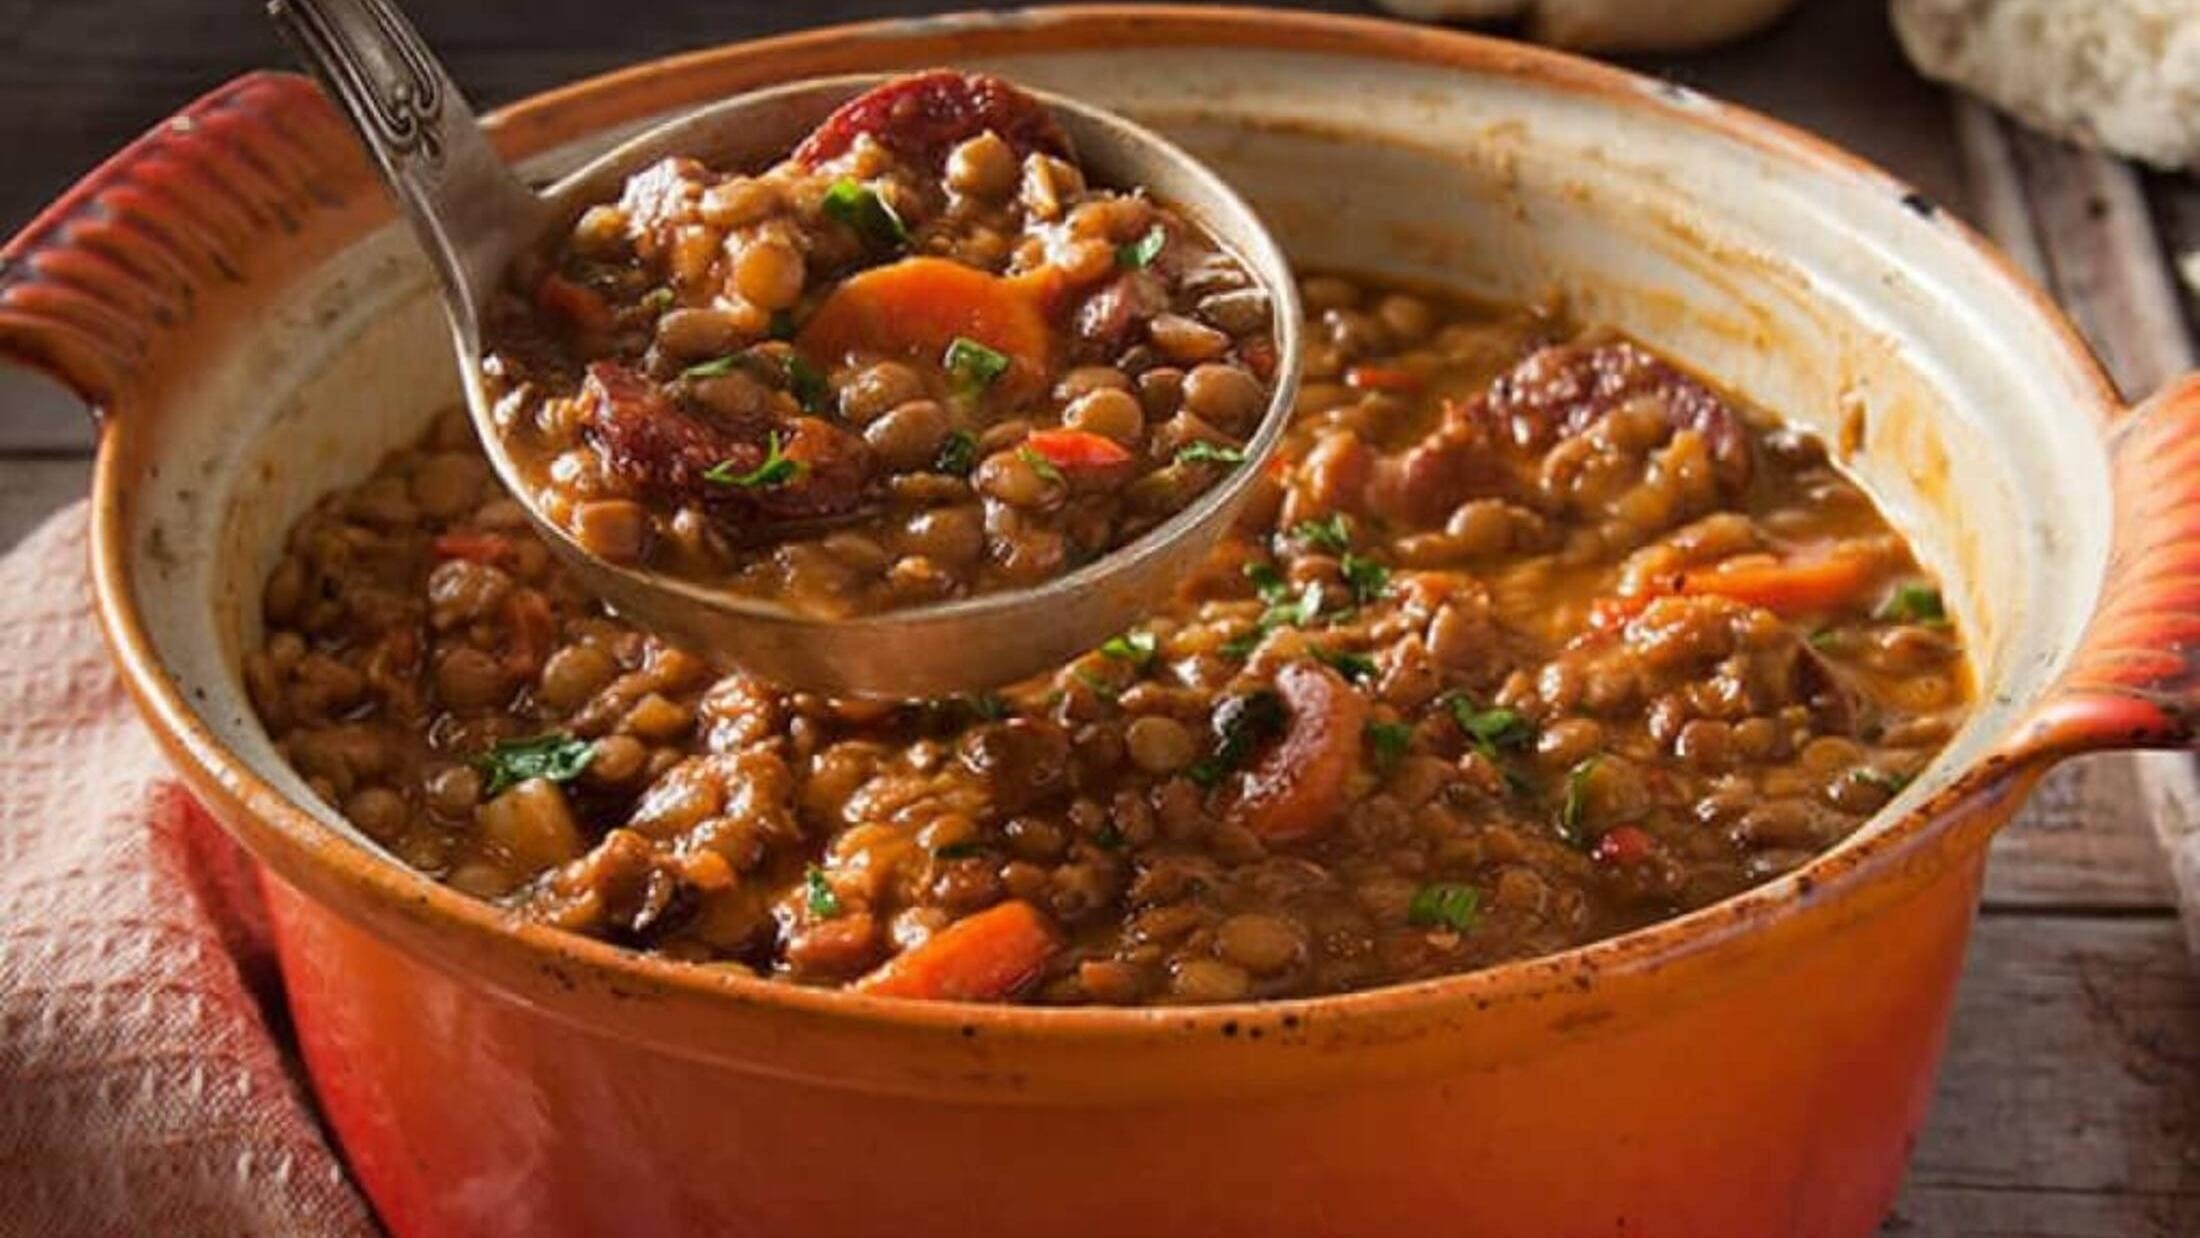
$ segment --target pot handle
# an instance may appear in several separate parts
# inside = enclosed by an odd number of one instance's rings
[[[2200,373],[2178,379],[2120,421],[2111,432],[2110,459],[2114,522],[2110,555],[2100,603],[2072,659],[2010,742],[2013,756],[2048,761],[2089,751],[2136,748],[2190,748],[2200,741]]]
[[[344,121],[310,81],[288,73],[256,72],[223,84],[147,132],[78,182],[0,249],[0,359],[20,361],[71,388],[101,417],[126,402],[200,334],[219,325],[230,299],[270,266],[273,253],[309,243],[316,219],[361,200],[372,175]]]

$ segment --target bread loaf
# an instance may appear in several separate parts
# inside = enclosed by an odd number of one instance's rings
[[[1894,26],[1908,55],[1922,72],[1972,91],[2038,128],[2168,168],[2200,168],[2200,0],[1893,0]]]

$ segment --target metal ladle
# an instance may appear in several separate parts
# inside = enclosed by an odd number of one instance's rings
[[[269,13],[356,127],[436,271],[453,328],[472,420],[495,470],[579,581],[621,613],[712,658],[788,687],[840,695],[917,698],[969,692],[1029,676],[1093,648],[1166,600],[1226,531],[1281,437],[1297,388],[1300,318],[1294,283],[1279,248],[1250,207],[1209,169],[1154,133],[1084,103],[1033,91],[1068,134],[1092,183],[1145,189],[1198,221],[1246,267],[1271,298],[1276,346],[1275,389],[1242,463],[1177,515],[1133,543],[1035,587],[856,617],[827,618],[594,556],[538,510],[492,419],[481,376],[481,314],[512,261],[593,204],[614,199],[629,175],[670,155],[692,156],[718,167],[759,169],[783,156],[838,105],[886,78],[855,76],[798,81],[729,98],[669,121],[617,147],[539,194],[521,182],[494,152],[466,102],[407,20],[388,0],[270,0]]]

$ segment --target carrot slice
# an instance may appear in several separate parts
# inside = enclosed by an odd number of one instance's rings
[[[592,289],[552,273],[537,286],[536,299],[538,308],[548,315],[564,320],[574,328],[585,333],[598,334],[609,332],[614,324],[612,311],[602,295]]]
[[[1730,563],[1682,575],[1679,589],[1684,594],[1720,596],[1790,616],[1826,611],[1857,598],[1873,583],[1878,571],[1872,559],[1856,553],[1835,552],[1812,558],[1773,562]]]
[[[859,991],[877,995],[951,1001],[991,1001],[1004,999],[1037,976],[1060,946],[1058,935],[1044,916],[1028,902],[1012,899],[960,920],[869,973],[852,986]]]
[[[1360,762],[1363,730],[1369,708],[1368,700],[1334,672],[1315,664],[1294,662],[1281,669],[1275,683],[1290,713],[1288,730],[1259,763],[1244,775],[1229,816],[1255,834],[1270,841],[1287,841],[1312,835],[1332,825],[1343,806],[1347,784]]]
[[[811,359],[825,366],[841,365],[852,352],[904,357],[938,365],[953,340],[966,337],[1008,357],[1013,366],[999,381],[1028,387],[1042,381],[1053,337],[1041,305],[1042,290],[1029,282],[1004,278],[939,257],[912,257],[862,272],[840,283],[803,325],[796,343]]]
[[[1356,365],[1347,369],[1344,376],[1347,385],[1356,390],[1409,394],[1420,391],[1424,385],[1420,376],[1404,368],[1363,365]]]

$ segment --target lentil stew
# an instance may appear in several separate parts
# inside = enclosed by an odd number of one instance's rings
[[[1238,531],[1162,613],[1051,674],[984,697],[897,704],[830,700],[710,672],[698,657],[609,616],[562,571],[494,480],[457,412],[354,489],[328,496],[297,525],[265,591],[266,640],[245,659],[246,686],[278,746],[318,795],[406,862],[523,917],[675,957],[800,983],[929,998],[1068,1004],[1206,1003],[1338,992],[1464,971],[1590,942],[1714,902],[1802,864],[1856,830],[1929,762],[1970,707],[1966,653],[1931,578],[1815,437],[1775,422],[1632,341],[1535,309],[1495,310],[1414,289],[1319,274],[1302,281],[1310,339],[1294,424]],[[1130,367],[1155,419],[1179,416],[1190,393],[1160,357]]]
[[[1135,540],[1190,504],[1237,459],[1270,406],[1276,360],[1270,296],[1198,222],[1132,187],[1089,186],[1063,133],[1040,102],[999,79],[941,70],[893,80],[845,104],[785,160],[754,175],[671,157],[629,178],[618,200],[589,207],[546,251],[526,256],[488,312],[485,382],[498,430],[537,508],[598,558],[656,568],[820,616],[873,613],[1041,583]]]

